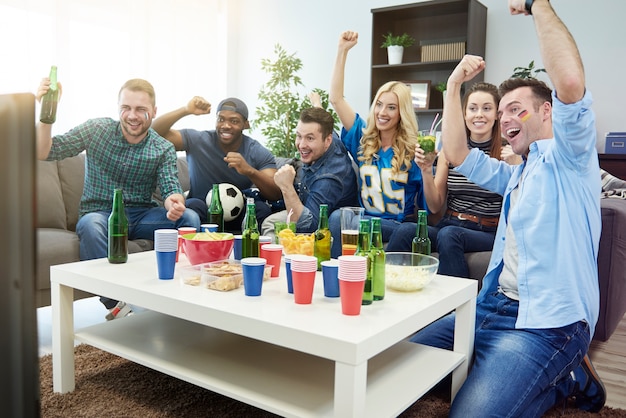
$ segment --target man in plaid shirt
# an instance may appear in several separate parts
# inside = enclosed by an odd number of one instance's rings
[[[177,177],[176,153],[173,145],[150,128],[156,112],[154,87],[143,79],[131,79],[122,86],[118,94],[119,121],[108,118],[90,119],[62,135],[51,136],[52,124],[39,123],[37,129],[37,156],[43,160],[59,160],[86,152],[86,169],[84,189],[80,202],[79,215],[76,231],[80,241],[80,259],[85,260],[106,257],[108,241],[108,218],[111,212],[113,192],[117,187],[123,190],[124,204],[129,223],[129,239],[153,239],[155,229],[189,226],[199,229],[200,221],[197,213],[186,209],[182,188]],[[100,301],[111,311],[106,319],[113,319],[131,313],[130,305],[101,296]],[[45,78],[41,81],[37,94],[39,101],[49,88],[50,80]],[[157,185],[164,200],[162,208],[152,197]]]

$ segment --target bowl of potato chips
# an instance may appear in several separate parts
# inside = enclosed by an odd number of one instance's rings
[[[224,260],[229,258],[234,245],[234,235],[231,233],[207,232],[185,234],[182,235],[183,243],[183,250],[187,258],[192,265],[200,264]]]
[[[278,233],[279,242],[283,247],[283,253],[289,255],[291,254],[314,255],[314,251],[315,233],[295,233],[289,229],[283,229]]]

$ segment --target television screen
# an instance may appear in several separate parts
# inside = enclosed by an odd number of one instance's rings
[[[3,342],[0,346],[0,376],[3,388],[0,392],[0,410],[4,416],[17,417],[36,417],[40,415],[39,370],[36,309],[35,304],[36,241],[35,226],[36,215],[35,204],[35,172],[36,168],[35,139],[35,99],[33,94],[28,93],[0,94],[0,195],[3,201],[0,205],[0,216],[4,231],[0,240],[0,326]]]

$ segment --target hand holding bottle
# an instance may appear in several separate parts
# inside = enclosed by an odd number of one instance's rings
[[[40,122],[47,124],[53,124],[56,120],[57,104],[60,99],[62,90],[61,84],[57,82],[57,67],[52,65],[49,77],[42,79],[39,86],[36,97],[41,103],[40,118]]]

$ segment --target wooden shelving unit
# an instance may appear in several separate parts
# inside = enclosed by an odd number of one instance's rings
[[[451,40],[465,40],[466,45],[465,52],[471,54],[485,56],[487,8],[477,0],[435,0],[426,2],[372,9],[372,53],[370,97],[371,101],[379,87],[386,82],[392,80],[410,81],[415,80],[431,80],[429,109],[416,111],[421,127],[434,118],[435,114],[442,111],[443,101],[441,93],[434,88],[438,82],[445,82],[459,60],[450,60],[422,62],[420,43],[438,41],[444,43]],[[403,64],[391,65],[387,64],[387,50],[380,47],[384,34],[389,32],[396,34],[408,33],[416,39],[415,45],[404,49]],[[482,74],[473,81],[483,81]]]

